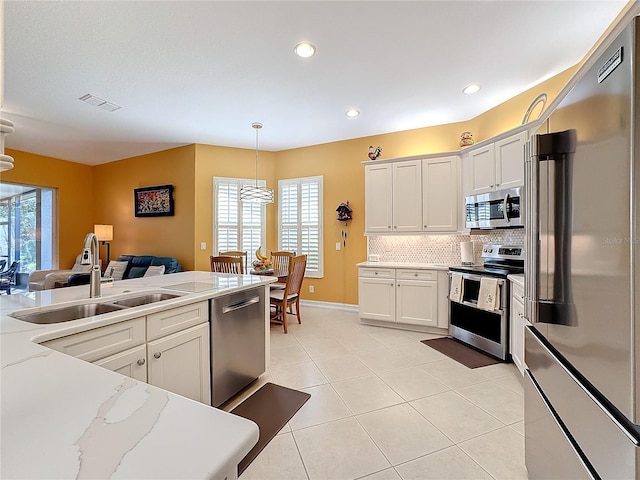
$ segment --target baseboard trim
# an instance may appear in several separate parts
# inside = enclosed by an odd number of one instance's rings
[[[299,303],[303,306],[322,308],[330,309],[335,310],[339,310],[357,312],[359,311],[358,305],[340,303],[319,301],[301,299]]]
[[[442,328],[400,323],[360,318],[360,323],[366,325],[390,328],[398,330],[404,330],[411,331],[448,336],[448,329]]]

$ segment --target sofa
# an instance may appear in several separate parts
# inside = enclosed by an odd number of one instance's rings
[[[30,273],[28,281],[29,291],[40,291],[55,288],[56,284],[66,284],[71,275],[79,273],[88,273],[91,269],[91,265],[84,265],[80,264],[82,253],[76,257],[75,263],[71,269],[53,270],[37,270],[31,273]]]
[[[147,255],[120,255],[115,261],[111,261],[105,270],[105,276],[112,276],[114,280],[120,280],[138,278],[149,275],[151,266],[155,270],[156,267],[165,267],[153,273],[162,274],[169,274],[179,272],[183,270],[175,257],[159,257]],[[90,277],[88,273],[78,273],[70,276],[68,281],[69,286],[90,284]]]

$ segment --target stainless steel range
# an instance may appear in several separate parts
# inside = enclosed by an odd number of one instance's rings
[[[454,338],[505,361],[509,360],[509,301],[510,295],[507,275],[524,272],[524,248],[520,245],[502,245],[488,244],[483,246],[482,256],[483,265],[455,266],[449,268],[450,285],[449,306],[449,334]]]

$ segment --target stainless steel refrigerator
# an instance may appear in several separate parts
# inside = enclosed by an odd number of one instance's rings
[[[639,479],[640,407],[640,84],[639,68],[640,23],[637,16],[576,84],[549,117],[546,134],[534,135],[526,148],[526,231],[527,235],[526,292],[527,319],[532,323],[525,330],[525,457],[530,479],[593,478],[616,479]]]

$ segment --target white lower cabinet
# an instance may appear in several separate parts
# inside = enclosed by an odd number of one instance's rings
[[[147,382],[147,349],[145,344],[140,346],[127,350],[94,362],[94,364],[140,381]]]
[[[175,308],[106,326],[93,329],[44,342],[45,346],[95,364],[138,380],[143,381],[206,404],[211,404],[211,394],[208,301]]]
[[[361,318],[365,318],[384,321],[395,321],[395,277],[393,269],[382,272],[386,275],[381,278],[368,276],[372,274],[375,275],[381,271],[368,272],[363,276],[359,276],[359,314]]]
[[[361,268],[359,270],[359,315],[361,319],[384,322],[390,325],[396,324],[411,325],[425,327],[448,328],[448,317],[441,318],[442,309],[438,309],[439,303],[438,272],[434,270],[378,268]]]
[[[524,375],[524,371],[526,367],[524,359],[524,331],[525,327],[524,304],[524,290],[521,285],[511,280],[510,324],[510,351],[513,362],[518,368],[521,374]]]
[[[210,404],[210,373],[209,324],[205,323],[148,343],[147,347],[148,369],[148,383],[203,403]]]

